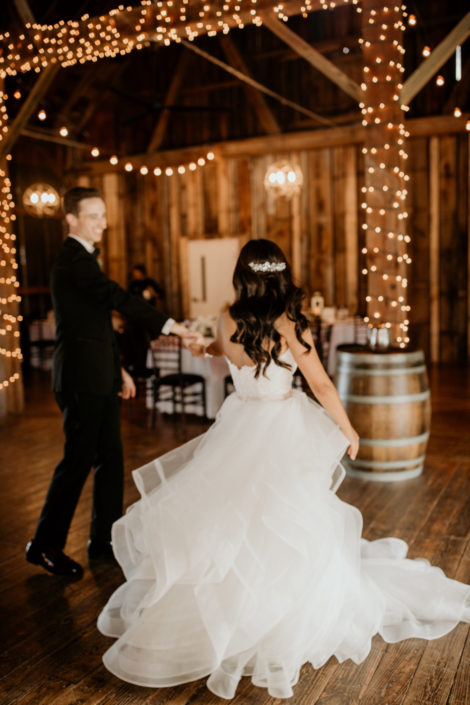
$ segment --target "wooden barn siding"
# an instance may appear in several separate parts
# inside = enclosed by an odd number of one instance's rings
[[[125,242],[127,269],[137,262],[145,262],[152,276],[165,285],[167,310],[179,318],[188,314],[186,274],[182,264],[186,238],[201,238],[239,236],[242,243],[251,237],[267,237],[277,242],[296,263],[296,276],[309,294],[315,290],[322,291],[327,306],[348,307],[351,313],[364,313],[365,279],[362,275],[364,232],[361,228],[362,210],[363,162],[360,144],[295,151],[282,156],[296,161],[303,168],[304,184],[301,195],[289,201],[274,198],[266,193],[263,182],[267,167],[282,155],[273,153],[259,156],[219,159],[194,172],[158,178],[138,174],[120,175],[119,200],[114,195],[107,207],[119,210],[118,219],[110,212],[111,229],[107,239]],[[418,137],[409,140],[409,232],[412,238],[409,296],[412,345],[424,349],[429,360],[448,363],[467,360],[469,353],[467,339],[469,289],[468,260],[469,221],[468,196],[469,151],[467,134]],[[123,268],[115,262],[116,250],[105,245],[105,262],[109,272],[123,279]],[[430,321],[434,312],[437,316],[437,340],[432,352]],[[432,260],[430,231],[433,217],[436,223],[434,245],[437,249]],[[91,183],[101,189],[105,186],[104,176],[91,177]],[[125,222],[125,238],[116,224],[120,217]],[[437,202],[431,198],[432,182],[438,195]],[[433,287],[438,295],[433,304],[431,295]],[[437,156],[431,160],[432,144]]]

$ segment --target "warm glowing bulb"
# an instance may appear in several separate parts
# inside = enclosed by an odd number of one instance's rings
[[[470,120],[467,120],[466,125],[466,127],[465,125],[467,131],[470,131]]]
[[[148,168],[146,166],[142,166],[140,169],[140,173],[143,175],[147,175],[148,173]]]
[[[116,155],[112,155],[109,160],[112,165],[116,165],[118,162],[118,157]]]
[[[168,176],[171,176],[173,173],[173,169],[171,167],[167,167],[165,170],[165,174]]]
[[[99,156],[100,152],[98,148],[96,147],[94,147],[91,151],[91,155],[96,158],[97,157]]]
[[[128,162],[125,165],[125,170],[129,172],[133,170],[133,166],[132,163]]]
[[[461,109],[458,107],[457,106],[454,110],[454,117],[458,118],[461,117],[462,113]]]
[[[44,109],[41,109],[38,113],[38,118],[42,121],[46,119],[47,115]]]
[[[63,137],[67,137],[69,133],[69,132],[67,128],[68,127],[62,126],[59,131],[59,134]]]
[[[442,75],[438,75],[436,78],[436,85],[441,86],[442,86],[445,84],[445,80],[443,76]]]
[[[206,156],[207,160],[213,160],[215,157],[214,153],[212,152],[208,152]]]
[[[430,56],[431,52],[431,48],[427,45],[423,48],[422,53],[422,54],[425,58],[426,57]]]
[[[410,14],[408,18],[408,21],[409,25],[414,26],[415,26],[417,22],[416,17],[414,14]]]
[[[153,172],[155,176],[160,176],[162,172],[161,168],[157,167],[156,167]]]

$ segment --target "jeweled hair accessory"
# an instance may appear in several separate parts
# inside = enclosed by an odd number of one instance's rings
[[[249,266],[253,271],[258,272],[266,272],[271,273],[280,272],[286,269],[286,262],[280,262],[278,263],[274,262],[265,261],[257,263],[255,262],[250,262]]]

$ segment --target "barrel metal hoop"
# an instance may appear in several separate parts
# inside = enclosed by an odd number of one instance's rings
[[[376,369],[370,369],[354,367],[346,365],[340,365],[337,369],[337,373],[346,372],[353,372],[355,376],[397,376],[413,374],[419,374],[427,371],[425,365],[409,368]]]
[[[341,362],[351,360],[355,362],[366,362],[374,364],[377,363],[400,363],[405,364],[420,362],[424,362],[424,356],[422,351],[417,351],[413,353],[406,353],[376,354],[372,353],[368,354],[360,353],[354,353],[338,350],[338,356]]]
[[[346,461],[348,466],[354,469],[360,469],[360,467],[377,469],[380,470],[385,470],[395,468],[405,468],[410,465],[423,464],[426,455],[422,455],[415,458],[398,461],[399,460],[389,461],[378,461],[357,459],[353,461],[352,465],[350,461]]]
[[[393,439],[378,439],[360,438],[360,445],[368,447],[398,447],[421,443],[427,441],[430,435],[429,431],[416,436]]]
[[[415,478],[421,475],[423,468],[423,463],[416,468],[407,471],[391,472],[373,472],[357,470],[351,467],[346,463],[345,463],[348,476],[379,482],[392,482],[406,480]]]
[[[389,396],[378,396],[347,394],[346,395],[340,394],[342,401],[364,404],[395,404],[410,403],[424,401],[430,398],[430,390],[416,394]]]

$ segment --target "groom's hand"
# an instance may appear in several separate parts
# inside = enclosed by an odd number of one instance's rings
[[[198,343],[202,341],[201,335],[197,332],[189,329],[183,324],[176,322],[174,322],[170,330],[170,333],[181,337],[183,345],[189,348],[191,344]]]
[[[121,368],[122,386],[119,396],[120,396],[124,399],[134,398],[136,395],[136,389],[135,384],[132,378],[127,371],[123,368]]]

